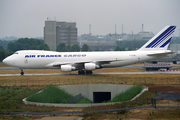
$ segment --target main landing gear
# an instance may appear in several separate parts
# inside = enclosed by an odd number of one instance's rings
[[[22,69],[21,68],[21,73],[19,74],[24,75],[24,73]]]
[[[85,71],[83,70],[79,70],[78,73],[80,75],[84,75],[85,73]]]
[[[78,73],[80,75],[88,74],[92,74],[93,72],[88,70],[88,71],[83,70],[79,70]]]
[[[92,74],[94,72],[90,71],[86,71],[86,74]]]

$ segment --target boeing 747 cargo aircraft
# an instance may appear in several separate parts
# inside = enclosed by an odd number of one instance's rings
[[[4,63],[8,65],[16,67],[21,69],[21,75],[23,75],[24,74],[23,69],[59,69],[64,72],[69,72],[73,71],[78,70],[78,74],[92,74],[92,70],[103,68],[108,68],[125,66],[128,65],[151,60],[161,58],[173,53],[169,50],[167,50],[169,44],[171,40],[173,33],[175,30],[176,26],[166,26],[152,38],[139,49],[135,51],[114,51],[106,52],[108,51],[102,52],[62,52],[34,50],[21,50],[16,52],[12,55],[4,59],[3,62]]]

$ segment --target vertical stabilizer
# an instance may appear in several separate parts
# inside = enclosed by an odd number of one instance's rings
[[[139,51],[154,50],[154,51],[159,50],[167,50],[169,44],[173,35],[173,33],[175,30],[176,26],[167,26],[165,27],[152,38],[145,44],[139,49]]]

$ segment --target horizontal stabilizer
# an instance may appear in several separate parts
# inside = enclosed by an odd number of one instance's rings
[[[146,55],[148,56],[163,56],[175,53],[176,52],[165,52],[163,53],[150,53]]]

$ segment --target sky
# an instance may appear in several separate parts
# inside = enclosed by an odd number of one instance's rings
[[[123,26],[123,32],[129,34],[133,33],[136,34],[142,30],[142,23],[144,26],[144,31],[151,31],[155,34],[167,25],[176,25],[177,27],[175,31],[174,36],[180,36],[180,0],[0,0],[0,38],[7,36],[24,37],[44,37],[44,30],[45,22],[47,19],[58,21],[75,22],[78,29],[78,35],[85,34],[89,34],[89,26],[91,23],[91,33],[94,35],[105,35],[111,33],[115,33],[115,23],[117,33],[122,33],[122,24]]]

